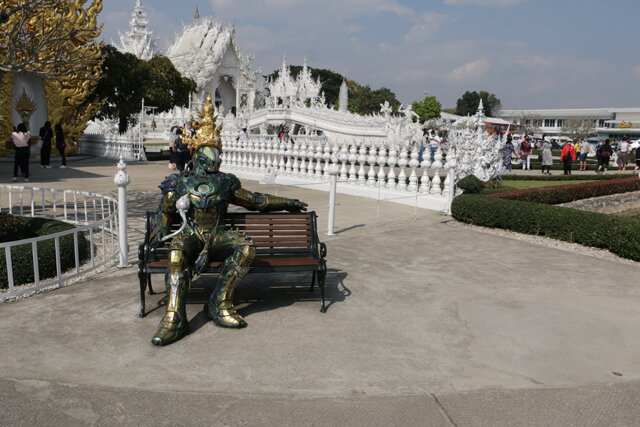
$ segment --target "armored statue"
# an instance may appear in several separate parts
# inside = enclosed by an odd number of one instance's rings
[[[232,328],[243,328],[248,324],[236,311],[232,301],[234,290],[243,276],[247,273],[255,254],[255,247],[251,238],[238,231],[225,230],[223,220],[230,203],[254,211],[268,212],[285,210],[291,212],[305,211],[307,204],[295,199],[290,199],[249,191],[241,187],[240,181],[233,175],[219,171],[221,159],[220,127],[216,129],[214,108],[209,95],[201,113],[201,125],[197,135],[184,138],[192,151],[193,170],[177,175],[169,175],[161,184],[162,198],[159,207],[152,245],[158,246],[169,240],[169,264],[165,279],[167,294],[166,312],[152,340],[153,345],[163,346],[177,341],[189,332],[185,298],[193,277],[206,268],[210,260],[223,261],[218,280],[205,307],[206,315],[218,326]],[[180,228],[172,233],[171,228],[173,223],[181,223]]]

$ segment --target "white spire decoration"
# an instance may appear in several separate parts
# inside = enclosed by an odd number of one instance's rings
[[[149,22],[140,0],[136,0],[136,4],[130,22],[131,30],[124,34],[119,33],[121,46],[118,48],[123,52],[135,54],[139,59],[147,60],[153,57],[157,52],[156,42],[152,37],[152,33],[148,28]]]
[[[339,97],[339,111],[345,113],[348,111],[348,87],[346,81],[344,79],[340,88]]]

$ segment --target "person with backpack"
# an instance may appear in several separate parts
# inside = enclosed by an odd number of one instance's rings
[[[15,152],[13,172],[13,176],[12,181],[17,181],[18,167],[23,174],[25,182],[28,182],[30,177],[29,168],[30,146],[30,134],[25,124],[20,122],[17,127],[16,131],[12,133],[11,138],[16,149]]]
[[[563,163],[563,170],[565,175],[570,175],[572,167],[572,162],[576,160],[576,154],[573,143],[572,141],[567,141],[562,148],[560,159]]]

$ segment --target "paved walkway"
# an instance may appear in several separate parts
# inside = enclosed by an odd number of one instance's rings
[[[310,277],[296,275],[274,278],[248,276],[236,295],[249,327],[240,331],[217,328],[203,317],[200,304],[188,305],[192,334],[164,349],[149,344],[162,313],[158,309],[143,319],[138,318],[138,288],[135,268],[111,269],[88,281],[0,307],[0,417],[5,425],[361,425],[462,425],[637,425],[640,415],[640,290],[638,286],[638,267],[461,228],[438,213],[338,194],[337,236],[321,238],[328,244],[328,313],[319,312],[319,295],[295,284],[306,284]],[[114,193],[115,162],[87,159],[69,162],[70,169],[34,170],[32,184],[60,188],[80,188],[103,193]],[[168,170],[164,161],[130,165],[132,253],[139,235],[143,210],[156,208],[158,184]],[[244,182],[248,188],[306,200],[319,215],[320,230],[326,230],[328,193]],[[10,171],[3,171],[0,180],[9,181]],[[161,287],[161,277],[154,277],[154,283]]]

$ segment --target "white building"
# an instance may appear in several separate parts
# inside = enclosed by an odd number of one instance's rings
[[[580,120],[584,119],[593,120],[593,134],[600,138],[609,138],[618,139],[628,135],[631,139],[640,139],[640,108],[595,108],[591,109],[540,109],[518,110],[504,110],[500,112],[501,117],[515,123],[534,127],[539,129],[539,137],[544,136],[548,138],[561,137],[564,133],[564,128],[568,121],[575,119]]]
[[[123,52],[132,54],[143,60],[148,60],[158,53],[156,42],[152,37],[152,33],[148,28],[149,22],[142,6],[140,0],[136,0],[136,5],[130,21],[131,29],[124,34],[119,32],[120,40],[120,45],[118,49]]]
[[[184,76],[193,79],[197,85],[195,100],[196,104],[203,101],[205,93],[215,94],[215,106],[225,112],[253,111],[258,101],[258,95],[263,91],[263,80],[259,72],[252,71],[252,64],[253,57],[242,53],[235,41],[235,30],[233,26],[224,26],[220,23],[207,18],[202,18],[196,13],[194,22],[190,25],[186,26],[168,50],[166,56],[171,60],[178,71]]]

